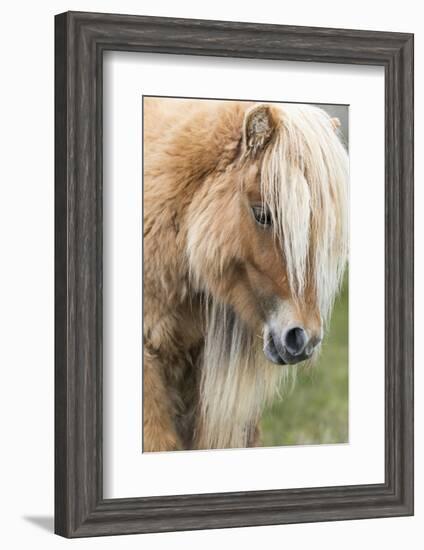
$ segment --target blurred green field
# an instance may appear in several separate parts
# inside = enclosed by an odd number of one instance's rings
[[[313,367],[298,367],[295,385],[282,391],[282,399],[274,401],[270,408],[266,409],[262,422],[262,446],[344,443],[348,441],[348,279],[346,275],[341,294],[336,300],[329,329],[323,342],[320,358]]]

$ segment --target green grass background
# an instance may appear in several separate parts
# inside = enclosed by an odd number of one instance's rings
[[[320,358],[313,367],[298,366],[295,383],[282,391],[282,398],[274,401],[271,407],[266,410],[262,420],[262,446],[344,443],[348,441],[348,279],[346,275],[341,293],[336,300],[329,328],[323,342]]]

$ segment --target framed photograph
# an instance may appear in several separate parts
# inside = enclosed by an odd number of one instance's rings
[[[55,19],[55,532],[66,537],[78,537],[413,515],[413,34],[87,13],[67,12]]]

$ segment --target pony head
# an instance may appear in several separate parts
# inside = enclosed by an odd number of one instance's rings
[[[347,154],[336,132],[337,121],[331,118],[321,109],[305,105],[277,105],[257,104],[239,112],[227,107],[214,130],[216,140],[221,141],[221,152],[201,189],[193,198],[189,211],[188,256],[192,278],[213,303],[213,311],[221,310],[221,322],[224,326],[223,309],[226,316],[226,330],[230,332],[236,320],[253,334],[261,336],[265,358],[279,365],[292,364],[312,358],[319,348],[335,296],[339,288],[347,258],[348,227],[347,214]]]
[[[236,104],[219,107],[202,127],[203,145],[199,142],[191,163],[202,176],[202,183],[188,199],[187,218],[187,255],[191,283],[205,299],[206,325],[200,392],[200,420],[196,445],[200,448],[244,447],[252,440],[263,405],[272,398],[282,379],[294,371],[283,366],[313,359],[317,355],[336,294],[340,286],[347,258],[348,229],[347,186],[348,163],[347,154],[336,132],[337,123],[321,109],[303,105]]]

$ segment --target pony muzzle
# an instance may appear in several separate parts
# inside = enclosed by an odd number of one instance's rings
[[[307,330],[300,326],[293,326],[281,331],[266,327],[263,352],[268,360],[276,364],[282,365],[295,364],[310,359],[316,349],[321,341],[321,336],[308,334]]]

